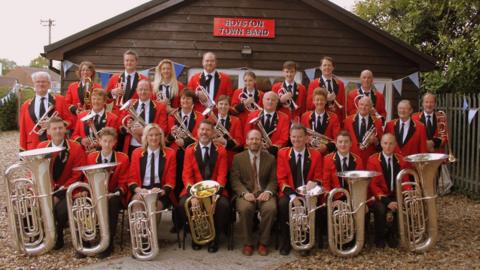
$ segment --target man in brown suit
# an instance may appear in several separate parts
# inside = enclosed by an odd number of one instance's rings
[[[277,190],[276,165],[275,158],[267,152],[262,150],[262,138],[261,133],[257,130],[250,130],[247,135],[246,142],[247,150],[235,155],[233,161],[232,169],[230,179],[233,190],[237,196],[236,203],[236,207],[240,217],[240,226],[245,237],[242,253],[247,256],[252,255],[254,241],[252,238],[253,220],[256,208],[259,210],[261,218],[259,226],[260,239],[258,245],[258,253],[263,256],[267,255],[271,231],[277,212],[275,195]]]

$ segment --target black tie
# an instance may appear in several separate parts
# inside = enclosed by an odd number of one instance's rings
[[[104,163],[108,163],[109,161],[109,160],[105,158],[104,161]]]
[[[342,168],[342,172],[344,172],[348,170],[347,159],[347,157],[343,157]],[[341,181],[342,179],[341,184],[342,188],[347,188],[346,185],[344,178],[342,176]]]
[[[170,89],[169,91],[170,86],[166,85],[164,85],[165,91],[165,95],[167,99],[170,99]]]
[[[387,157],[387,172],[388,178],[386,179],[389,179],[390,189],[392,191],[394,190],[394,186],[392,174],[391,160],[390,156],[388,159]]]
[[[147,123],[145,115],[145,103],[143,103],[141,105],[141,109],[140,114],[139,116]]]
[[[433,127],[431,119],[431,116],[429,115],[427,115],[427,134],[428,139],[434,138],[433,137]]]
[[[400,133],[400,138],[402,145],[404,142],[404,126],[406,124],[402,122],[401,124]]]
[[[332,90],[331,81],[329,78],[327,81],[327,90],[331,93],[333,89]]]
[[[208,74],[210,75],[207,75],[206,82],[205,90],[206,89],[209,94],[210,92],[210,83],[212,79],[212,75]]]
[[[150,161],[150,185],[153,186],[155,182],[155,155],[152,151]]]
[[[46,97],[42,97],[40,101],[40,107],[38,121],[46,112],[45,101]],[[45,130],[39,137],[40,141],[44,141],[47,140],[47,133]]]
[[[322,116],[317,116],[316,127],[316,131],[322,133],[323,128],[322,125]]]
[[[225,119],[222,119],[220,120],[223,127],[225,127]]]
[[[125,90],[125,96],[128,96],[128,94],[131,89],[131,75],[128,75],[127,78]]]
[[[366,130],[367,130],[365,117],[362,117],[361,121],[360,134],[360,138],[362,141],[364,136],[366,132]]]
[[[189,116],[185,115],[183,116],[183,120],[185,127],[188,127],[188,117]]]
[[[370,92],[364,92],[364,95],[368,97],[370,96]]]
[[[303,185],[303,181],[302,164],[302,154],[298,154],[297,156],[296,167],[296,177],[297,187],[301,186]]]
[[[203,147],[204,151],[204,160],[205,172],[205,176],[204,174],[205,179],[209,179],[211,175],[210,162],[209,147],[207,146],[205,146]]]
[[[267,130],[267,132],[269,132],[271,127],[271,116],[272,118],[271,114],[266,114],[266,118],[264,126],[265,130]]]

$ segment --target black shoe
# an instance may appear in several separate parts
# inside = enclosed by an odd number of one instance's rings
[[[97,258],[102,259],[106,259],[104,258],[110,257],[113,251],[113,246],[110,245],[106,250],[102,252],[97,255]]]
[[[289,245],[283,245],[280,249],[279,253],[282,255],[286,256],[289,255],[291,248],[292,247],[288,244]]]
[[[177,229],[176,226],[172,226],[172,227],[169,232],[173,234],[176,233],[177,233]]]
[[[309,256],[310,253],[309,250],[301,250],[299,253],[301,257],[305,257]]]
[[[191,246],[193,250],[200,250],[202,247],[203,246],[199,245],[192,241],[192,242]]]
[[[82,259],[87,257],[86,255],[77,251],[76,250],[74,257],[77,259]]]
[[[218,251],[218,245],[216,241],[213,241],[209,243],[208,246],[208,252],[210,253],[214,253]]]
[[[390,248],[397,248],[399,244],[398,239],[395,235],[391,234],[390,234],[387,239],[387,243]]]
[[[375,244],[377,248],[381,248],[381,249],[385,248],[386,244],[385,246],[385,241],[383,240],[377,240],[376,239]]]
[[[55,250],[59,250],[59,249],[63,248],[64,244],[64,241],[62,236],[61,238],[57,238],[55,245],[53,249]]]

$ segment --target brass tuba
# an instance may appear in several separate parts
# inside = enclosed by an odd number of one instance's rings
[[[406,156],[405,160],[413,164],[416,169],[404,169],[397,175],[396,182],[396,197],[399,211],[398,218],[400,240],[403,247],[411,251],[419,252],[423,252],[428,250],[436,243],[438,235],[437,212],[435,198],[437,197],[435,184],[437,171],[440,166],[448,157],[449,155],[432,153],[423,153]],[[403,175],[413,175],[415,182],[402,182]],[[402,186],[412,186],[414,189],[402,191]]]
[[[184,206],[187,218],[189,223],[192,240],[199,245],[204,245],[215,239],[215,233],[214,214],[216,202],[218,198],[217,192],[220,188],[220,184],[218,182],[211,180],[204,180],[193,185],[190,189],[191,197],[187,198]],[[195,207],[191,205],[191,200],[193,196],[199,200],[199,206]]]
[[[55,221],[53,211],[52,195],[53,195],[52,189],[50,167],[50,154],[57,153],[63,150],[63,147],[48,147],[21,152],[19,155],[23,160],[7,168],[4,174],[7,199],[7,206],[10,230],[15,250],[24,254],[31,255],[40,255],[49,251],[54,247],[56,239]],[[31,178],[13,178],[13,172],[19,169],[29,171]]]
[[[74,170],[81,170],[86,176],[88,183],[82,182],[75,182],[68,187],[66,195],[69,223],[73,245],[76,251],[88,256],[92,256],[105,250],[108,246],[110,242],[110,234],[108,216],[108,203],[107,199],[112,196],[120,196],[119,192],[108,194],[108,183],[111,171],[118,163],[104,163],[91,165],[74,168]],[[72,194],[76,188],[87,189],[90,195],[73,199]],[[83,241],[92,241],[95,239],[100,239],[97,245],[90,247],[83,246]],[[99,231],[97,233],[97,226]]]
[[[319,185],[311,189],[307,189],[307,185],[304,185],[297,188],[295,192],[299,195],[289,201],[289,215],[290,239],[293,249],[298,250],[309,250],[315,245],[315,211],[320,208],[325,207],[325,203],[317,207],[317,202],[318,196],[324,194],[323,188]]]
[[[337,173],[338,177],[344,177],[348,183],[350,192],[342,188],[335,188],[329,192],[327,201],[328,223],[328,238],[330,251],[334,254],[341,257],[351,257],[357,255],[363,247],[365,240],[365,207],[368,202],[374,199],[374,196],[367,201],[367,195],[369,183],[372,178],[380,174],[374,171],[346,171]],[[337,193],[345,195],[345,201],[341,200],[334,200]],[[349,249],[343,247],[355,239],[355,244]]]
[[[159,249],[158,245],[157,222],[156,214],[166,211],[169,209],[157,211],[158,192],[152,192],[150,189],[145,192],[139,193],[141,198],[130,202],[128,206],[128,212],[132,251],[132,255],[139,260],[153,260],[158,254]],[[132,208],[138,203],[144,210],[134,211]]]

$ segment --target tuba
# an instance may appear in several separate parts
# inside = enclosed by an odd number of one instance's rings
[[[82,122],[86,122],[89,127],[90,131],[89,135],[87,137],[90,143],[88,147],[86,149],[87,154],[96,150],[96,148],[99,144],[100,139],[98,134],[99,132],[96,128],[94,122],[93,124],[93,119],[96,115],[93,111],[89,114],[88,114],[80,119]]]
[[[396,182],[396,197],[398,205],[398,220],[400,240],[403,247],[411,251],[419,252],[423,252],[428,250],[436,243],[438,235],[437,212],[435,198],[437,197],[435,185],[437,171],[440,166],[448,157],[448,155],[431,153],[424,153],[406,156],[405,160],[413,164],[416,169],[404,169],[397,175]],[[403,175],[412,175],[414,178],[414,182],[402,182]],[[412,186],[414,189],[402,191],[402,186]]]
[[[220,184],[218,182],[211,180],[204,180],[193,185],[190,189],[191,197],[188,197],[184,205],[190,228],[192,239],[197,245],[204,245],[215,239],[215,227],[213,213],[214,215],[216,201],[219,197],[216,194],[220,188]],[[195,207],[191,206],[191,200],[193,196],[199,200],[199,206]]]
[[[262,144],[264,148],[264,149],[268,149],[268,147],[273,145],[273,144],[269,136],[274,132],[276,131],[276,128],[269,132],[266,131],[264,126],[262,122],[263,115],[263,111],[261,112],[259,116],[254,118],[249,121],[249,124],[256,124],[258,128],[262,135]]]
[[[7,168],[4,174],[7,199],[7,206],[10,230],[15,250],[24,254],[31,255],[40,255],[49,251],[54,247],[56,239],[55,221],[53,211],[52,194],[53,196],[50,169],[50,155],[62,151],[64,147],[48,147],[21,152],[18,154],[23,160]],[[18,169],[27,170],[31,176],[30,178],[13,178],[13,172]],[[61,188],[56,191],[64,189]]]
[[[451,147],[450,138],[448,138],[448,122],[446,113],[443,111],[437,111],[435,114],[437,119],[438,127],[438,132],[441,137],[447,137],[448,160],[450,163],[456,162],[457,158],[454,155]]]
[[[203,86],[199,85],[195,90],[197,97],[201,94],[203,94],[204,97],[205,95],[205,99],[203,99],[199,98],[200,103],[205,107],[205,110],[201,113],[205,115],[209,113],[213,109],[216,104],[214,100],[211,99],[209,94],[205,88]]]
[[[325,203],[317,207],[317,197],[325,193],[322,187],[318,185],[312,189],[308,189],[306,184],[297,188],[296,191],[299,196],[291,199],[289,203],[289,214],[290,236],[291,245],[296,250],[309,250],[315,245],[315,211],[320,208],[325,207]],[[298,206],[295,202],[299,202]]]
[[[311,147],[316,148],[318,148],[321,144],[325,144],[326,145],[329,143],[335,143],[334,140],[325,135],[322,134],[312,129],[306,128],[307,134],[311,136],[309,143]]]
[[[111,169],[119,164],[116,163],[104,163],[100,164],[90,165],[74,168],[74,170],[81,170],[86,176],[88,183],[82,182],[75,182],[68,187],[66,195],[69,223],[73,245],[76,251],[88,256],[92,256],[105,250],[110,245],[110,236],[108,214],[108,203],[107,199],[112,196],[120,196],[119,190],[115,193],[108,193],[108,185]],[[90,195],[73,199],[72,193],[76,188],[87,189]],[[92,241],[99,238],[98,244],[91,247],[85,247],[83,244],[84,241]],[[99,231],[97,233],[97,226]]]
[[[33,134],[33,133],[40,136],[41,135],[45,132],[46,132],[46,128],[42,128],[40,124],[45,122],[45,123],[49,122],[51,118],[58,116],[58,112],[56,111],[53,111],[52,115],[50,117],[49,114],[52,110],[54,110],[54,105],[50,105],[46,111],[37,122],[29,133],[29,135]]]
[[[264,109],[260,106],[254,101],[249,105],[244,107],[246,110],[250,112],[256,111],[258,110],[262,110]],[[238,96],[240,101],[242,102],[247,99],[249,98],[247,94],[243,90]]]
[[[132,255],[139,260],[151,260],[157,256],[159,249],[158,245],[157,222],[156,214],[165,211],[169,209],[157,211],[158,192],[152,192],[150,189],[145,192],[139,193],[141,198],[130,202],[128,206],[128,212],[132,251]],[[144,209],[139,211],[132,211],[135,204],[139,204]]]
[[[350,192],[342,188],[335,188],[329,192],[327,201],[328,223],[328,238],[330,251],[334,254],[341,257],[352,257],[358,254],[363,247],[365,240],[365,207],[368,202],[375,199],[373,197],[366,201],[369,183],[372,178],[380,174],[374,171],[346,171],[337,173],[338,176],[347,178]],[[345,195],[345,201],[341,200],[335,200],[337,193]],[[355,239],[355,244],[347,250],[344,246]]]

